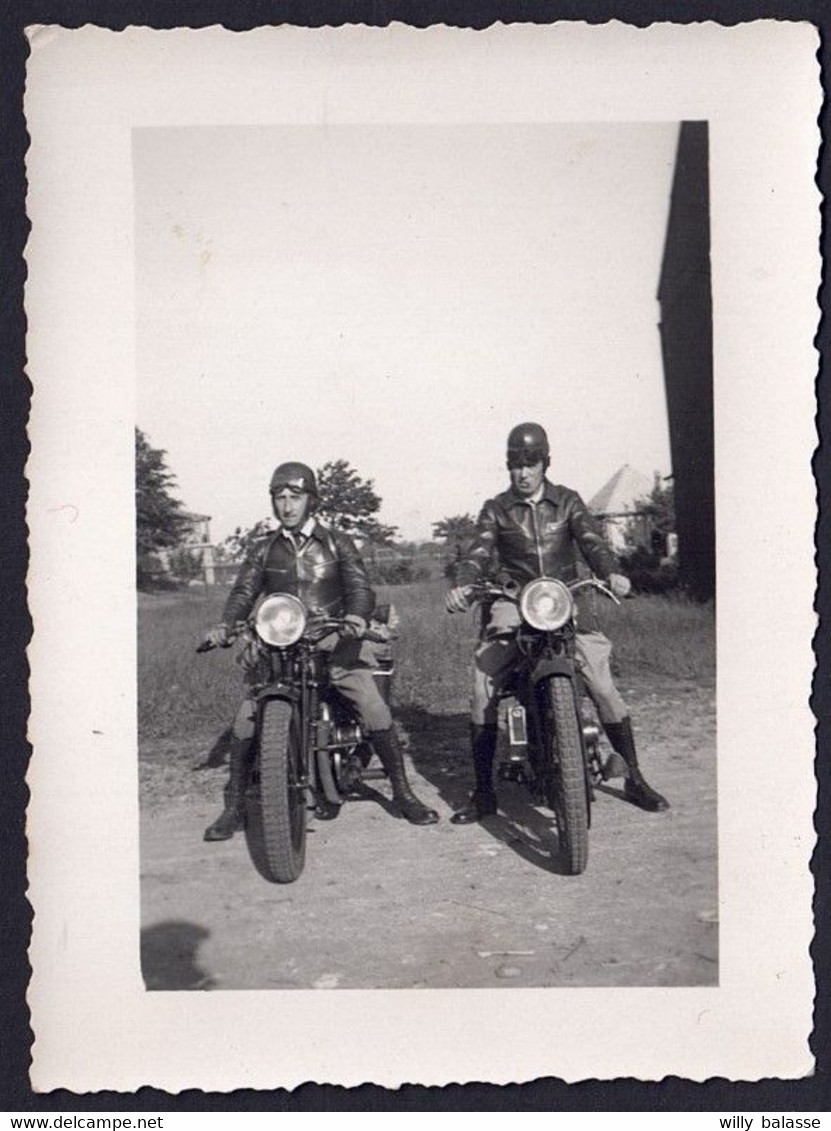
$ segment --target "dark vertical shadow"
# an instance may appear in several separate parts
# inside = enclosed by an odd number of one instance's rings
[[[668,413],[677,526],[680,578],[687,591],[697,600],[706,601],[715,596],[715,514],[712,315],[710,252],[709,170],[708,122],[686,121],[681,124],[658,295],[661,309],[660,329]]]
[[[470,713],[439,714],[426,710],[421,706],[411,705],[394,705],[393,714],[406,730],[409,741],[407,752],[417,772],[436,787],[442,801],[452,808],[458,807],[466,800],[473,785],[473,770],[470,749]]]

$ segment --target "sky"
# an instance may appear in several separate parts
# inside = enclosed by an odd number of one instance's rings
[[[137,422],[154,446],[165,449],[185,507],[210,516],[214,541],[269,514],[268,480],[276,463],[295,458],[315,466],[342,457],[373,482],[384,503],[378,517],[408,539],[429,539],[433,521],[472,511],[505,486],[504,441],[514,423],[535,419],[547,428],[553,451],[549,476],[591,498],[625,462],[647,474],[671,472],[656,298],[678,129],[676,123],[548,123],[523,125],[326,125],[141,128],[132,132],[135,203]]]

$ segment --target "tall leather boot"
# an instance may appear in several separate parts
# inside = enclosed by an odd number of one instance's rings
[[[368,737],[390,780],[394,804],[401,814],[411,823],[417,825],[427,825],[436,823],[439,819],[438,813],[424,805],[415,795],[407,778],[402,752],[394,727],[387,730],[370,732]]]
[[[624,760],[628,769],[624,790],[626,797],[636,805],[647,811],[655,812],[667,810],[670,806],[668,801],[660,794],[649,786],[639,769],[631,722],[628,716],[618,723],[604,723],[604,729],[614,749]]]
[[[475,779],[475,789],[468,804],[453,814],[451,824],[471,824],[497,812],[497,800],[493,784],[493,769],[497,740],[497,726],[493,724],[480,725],[471,723],[471,741]]]
[[[247,776],[248,756],[251,743],[232,736],[229,754],[229,776],[224,793],[224,809],[218,818],[205,830],[204,841],[219,841],[229,839],[244,826],[244,794]]]

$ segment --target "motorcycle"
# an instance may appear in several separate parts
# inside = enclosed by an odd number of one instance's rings
[[[263,876],[274,883],[291,883],[298,879],[304,869],[308,815],[311,810],[327,820],[337,816],[343,803],[357,792],[362,782],[386,777],[385,770],[368,766],[372,755],[356,713],[329,683],[327,653],[317,647],[324,638],[345,629],[345,619],[316,616],[296,597],[282,592],[264,598],[249,621],[233,626],[228,638],[245,636],[246,663],[250,670],[251,693],[256,703],[254,752],[246,796],[246,834],[251,854]],[[378,658],[374,675],[383,696],[388,699],[393,667],[389,646],[395,635],[394,612],[387,605],[375,611],[370,628],[360,639],[385,646]],[[210,651],[214,645],[203,641],[196,652]]]
[[[588,587],[619,603],[611,589],[594,577],[567,584],[544,576],[521,586],[515,582],[475,584],[464,588],[469,600],[478,602],[509,601],[517,606],[521,621],[514,631],[520,657],[499,697],[516,701],[507,710],[509,753],[507,760],[499,761],[498,775],[527,785],[536,804],[546,804],[555,814],[560,850],[570,875],[582,874],[588,863],[590,812],[594,784],[606,777],[599,753],[599,727],[583,717],[584,690],[575,659],[576,613],[574,593]]]

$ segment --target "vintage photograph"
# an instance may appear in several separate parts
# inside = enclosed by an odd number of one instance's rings
[[[718,977],[713,396],[707,121],[455,126],[414,125],[139,128],[133,131],[137,353],[136,530],[143,980],[148,990],[717,985]]]
[[[819,224],[817,35],[811,26],[761,21],[731,28],[675,24],[385,28],[33,29],[27,73],[27,373],[32,385],[29,459],[31,742],[27,820],[33,1084],[38,1090],[294,1088],[308,1081],[349,1086],[559,1080],[759,1079],[811,1072],[814,809],[813,616]]]

